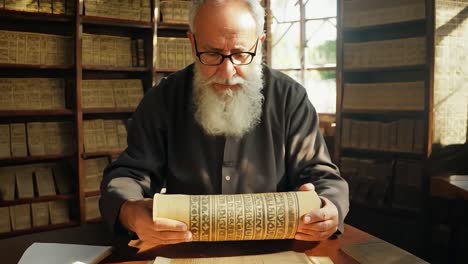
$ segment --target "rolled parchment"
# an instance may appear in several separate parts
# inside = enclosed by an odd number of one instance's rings
[[[311,211],[317,211],[320,207],[320,200],[315,191],[301,191],[299,192],[290,192],[220,195],[179,195],[155,194],[153,204],[153,220],[160,218],[167,218],[176,220],[186,223],[192,234],[193,241],[220,241],[243,240],[290,239],[294,238],[301,216]]]

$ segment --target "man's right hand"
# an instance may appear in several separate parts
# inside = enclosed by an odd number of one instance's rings
[[[156,245],[173,244],[191,241],[192,237],[192,233],[188,231],[185,223],[175,220],[164,218],[158,218],[153,223],[152,215],[153,199],[142,199],[144,200],[128,201],[124,202],[120,210],[119,219],[122,225],[129,230],[134,232],[138,235],[139,239],[148,244],[156,246]]]

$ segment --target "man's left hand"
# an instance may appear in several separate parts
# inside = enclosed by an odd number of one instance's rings
[[[338,227],[338,211],[335,205],[331,201],[324,197],[320,197],[322,203],[321,207],[318,211],[314,212],[310,212],[306,214],[301,218],[296,235],[295,234],[295,239],[299,240],[312,241],[320,241],[328,239],[332,235],[337,231]],[[298,189],[301,191],[310,191],[315,189],[312,183],[308,183],[303,185]]]

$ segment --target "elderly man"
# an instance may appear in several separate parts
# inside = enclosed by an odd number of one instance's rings
[[[320,241],[343,231],[343,222],[349,207],[347,183],[340,177],[338,169],[331,161],[324,141],[319,131],[317,113],[308,99],[305,89],[295,81],[261,63],[261,46],[265,39],[263,31],[264,11],[257,0],[199,0],[192,3],[189,37],[196,63],[163,79],[159,85],[147,93],[134,114],[128,134],[128,148],[105,170],[101,190],[100,210],[104,218],[116,233],[133,232],[142,240],[150,244],[169,244],[190,241],[192,236],[184,223],[169,219],[152,220],[152,196],[166,184],[167,193],[190,194],[228,194],[315,190],[321,198],[321,210],[303,215],[295,238],[299,240]]]

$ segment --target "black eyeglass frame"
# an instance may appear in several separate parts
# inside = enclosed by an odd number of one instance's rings
[[[257,37],[255,47],[253,52],[245,51],[232,53],[228,55],[225,55],[221,53],[217,52],[199,52],[198,49],[196,40],[195,35],[193,35],[194,43],[195,47],[196,55],[201,63],[208,66],[217,66],[222,64],[226,58],[229,58],[232,64],[235,65],[247,65],[251,63],[256,55],[257,48],[259,39],[259,37]],[[209,63],[204,63],[201,58],[202,57],[200,56],[204,54],[214,54],[219,55],[221,56],[221,60],[217,64]],[[249,54],[251,59],[248,62],[244,63],[237,63],[233,61],[232,56],[238,55],[239,54]]]

